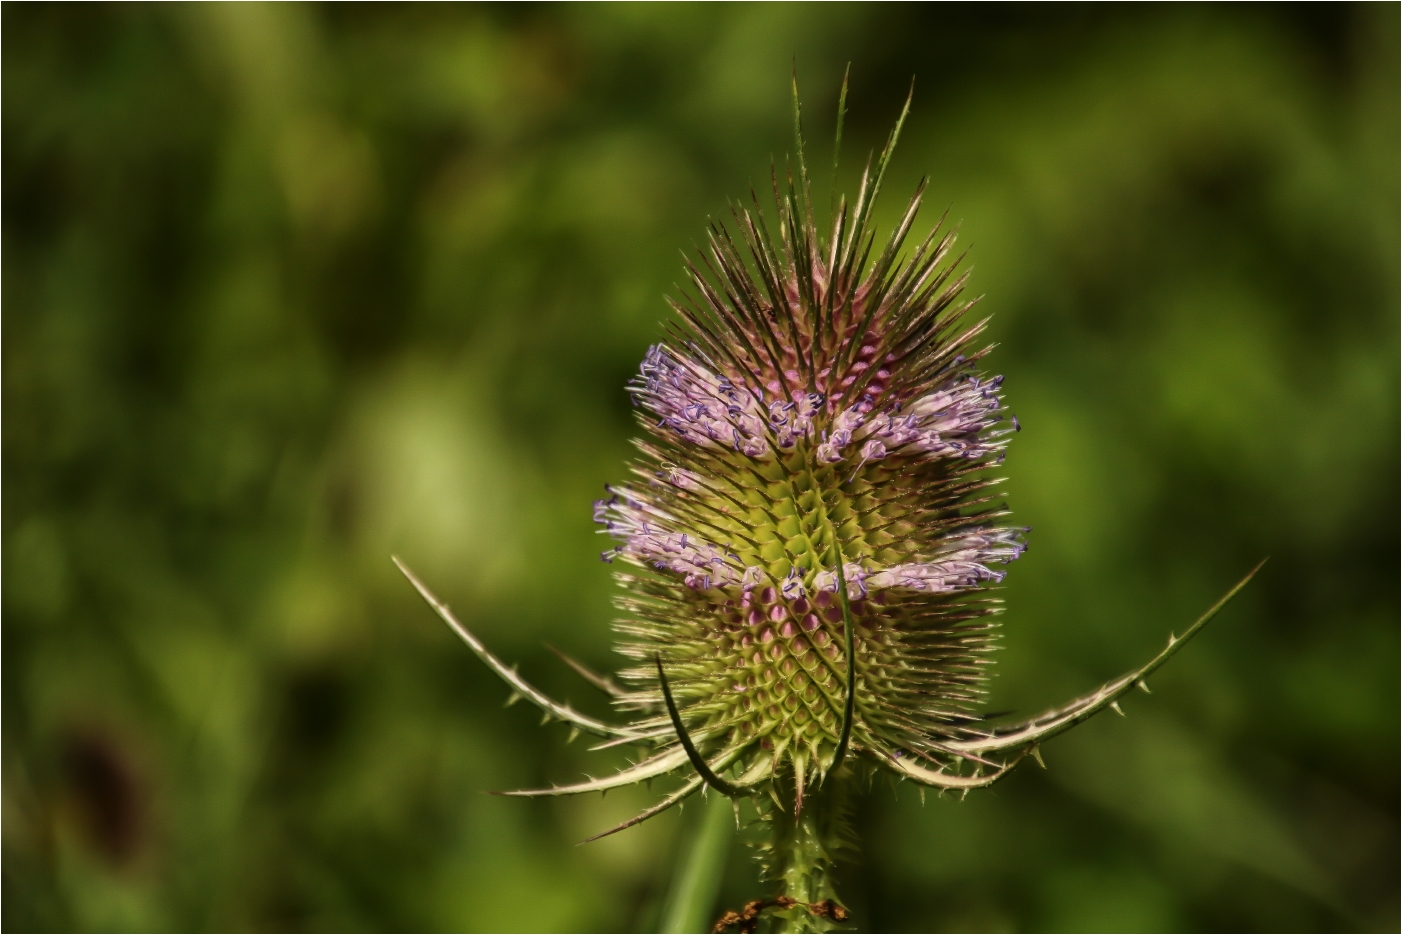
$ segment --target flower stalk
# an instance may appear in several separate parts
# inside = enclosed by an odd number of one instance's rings
[[[794,906],[774,909],[771,913],[777,932],[822,932],[831,928],[831,906],[840,905],[833,878],[834,860],[837,852],[850,841],[851,833],[847,823],[847,786],[835,776],[806,798],[804,808],[797,812],[772,801],[767,809],[770,840],[763,844],[760,851],[766,878],[781,884],[783,895],[797,902]]]

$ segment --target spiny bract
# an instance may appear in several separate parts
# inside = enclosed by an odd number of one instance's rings
[[[629,827],[668,808],[706,784],[731,797],[755,792],[771,833],[763,848],[770,877],[784,882],[778,913],[797,931],[843,917],[827,875],[842,823],[839,787],[849,749],[869,765],[938,789],[965,790],[995,782],[1041,742],[1111,705],[1161,665],[1250,579],[1250,575],[1148,664],[1064,706],[1017,725],[990,728],[976,715],[998,603],[987,589],[1024,550],[1025,529],[1006,524],[990,472],[1019,423],[1002,409],[1001,377],[984,377],[975,343],[987,320],[968,323],[952,233],[936,228],[904,257],[900,254],[921,203],[923,182],[876,256],[871,213],[910,101],[850,207],[840,200],[826,237],[815,227],[795,96],[798,177],[773,175],[777,237],[760,209],[734,208],[735,230],[713,224],[700,266],[686,263],[695,297],[673,305],[672,342],[651,347],[630,390],[645,429],[633,483],[611,487],[594,514],[617,543],[601,557],[619,565],[622,653],[639,664],[620,673],[632,690],[565,660],[636,718],[627,726],[609,725],[549,699],[492,655],[406,567],[400,566],[425,598],[491,668],[550,716],[619,744],[651,746],[652,754],[612,777],[512,795],[552,795],[604,790],[683,770],[690,778],[659,804],[603,834]]]

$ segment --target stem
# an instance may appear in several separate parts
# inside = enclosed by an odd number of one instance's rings
[[[712,922],[722,875],[728,854],[734,818],[730,800],[721,795],[709,795],[693,831],[693,836],[681,859],[664,907],[659,931],[665,933],[684,933],[709,932]]]
[[[842,840],[845,824],[846,783],[831,775],[805,802],[801,814],[796,816],[784,808],[773,808],[768,824],[772,835],[766,861],[769,878],[782,882],[784,895],[797,901],[801,905],[772,913],[776,932],[827,932],[833,924],[807,907],[828,900],[839,902],[832,879],[833,857]]]

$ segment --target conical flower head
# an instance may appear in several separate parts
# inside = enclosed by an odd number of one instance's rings
[[[964,283],[950,255],[955,236],[936,228],[903,259],[899,256],[922,200],[920,190],[875,258],[870,215],[900,124],[849,211],[844,200],[826,237],[815,229],[803,164],[782,190],[776,177],[777,235],[772,237],[761,210],[735,210],[735,231],[714,225],[701,265],[688,266],[694,298],[673,305],[679,318],[672,341],[651,348],[630,388],[646,432],[632,483],[612,487],[595,514],[619,543],[603,557],[621,563],[623,652],[643,664],[622,674],[641,686],[620,701],[642,712],[659,712],[664,701],[654,659],[660,659],[687,730],[737,785],[752,785],[780,775],[801,801],[805,784],[827,772],[846,746],[898,765],[904,757],[944,769],[980,695],[996,604],[985,590],[1023,550],[1023,529],[1003,524],[988,474],[1018,423],[1004,414],[1000,378],[983,374],[973,345],[984,324],[967,322]],[[672,729],[661,713],[636,725],[642,731]]]

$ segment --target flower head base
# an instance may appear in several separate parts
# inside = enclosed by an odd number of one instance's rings
[[[834,905],[825,870],[838,817],[803,811],[816,788],[834,804],[833,780],[848,773],[847,754],[930,787],[964,790],[994,783],[1040,742],[1117,702],[1215,614],[1236,589],[1146,666],[1024,724],[990,729],[977,714],[999,603],[990,590],[1025,549],[1026,529],[1010,525],[990,474],[1020,424],[1003,409],[1002,377],[984,375],[977,340],[987,320],[970,322],[951,232],[934,231],[901,255],[922,200],[923,182],[875,258],[871,213],[910,101],[881,153],[865,173],[854,205],[840,201],[826,235],[815,226],[800,133],[796,176],[774,177],[777,237],[760,209],[734,208],[734,230],[713,224],[701,264],[687,263],[694,297],[675,304],[671,342],[650,348],[629,388],[645,432],[631,483],[608,487],[593,514],[615,545],[602,553],[622,586],[621,653],[636,663],[621,673],[628,690],[570,662],[635,718],[626,728],[606,725],[546,698],[494,657],[405,569],[420,592],[498,674],[552,716],[620,743],[652,745],[653,754],[613,777],[516,795],[559,794],[603,790],[680,770],[690,778],[658,805],[607,833],[637,824],[707,784],[726,795],[754,794],[775,825],[768,861],[772,876],[785,880],[787,905]]]

